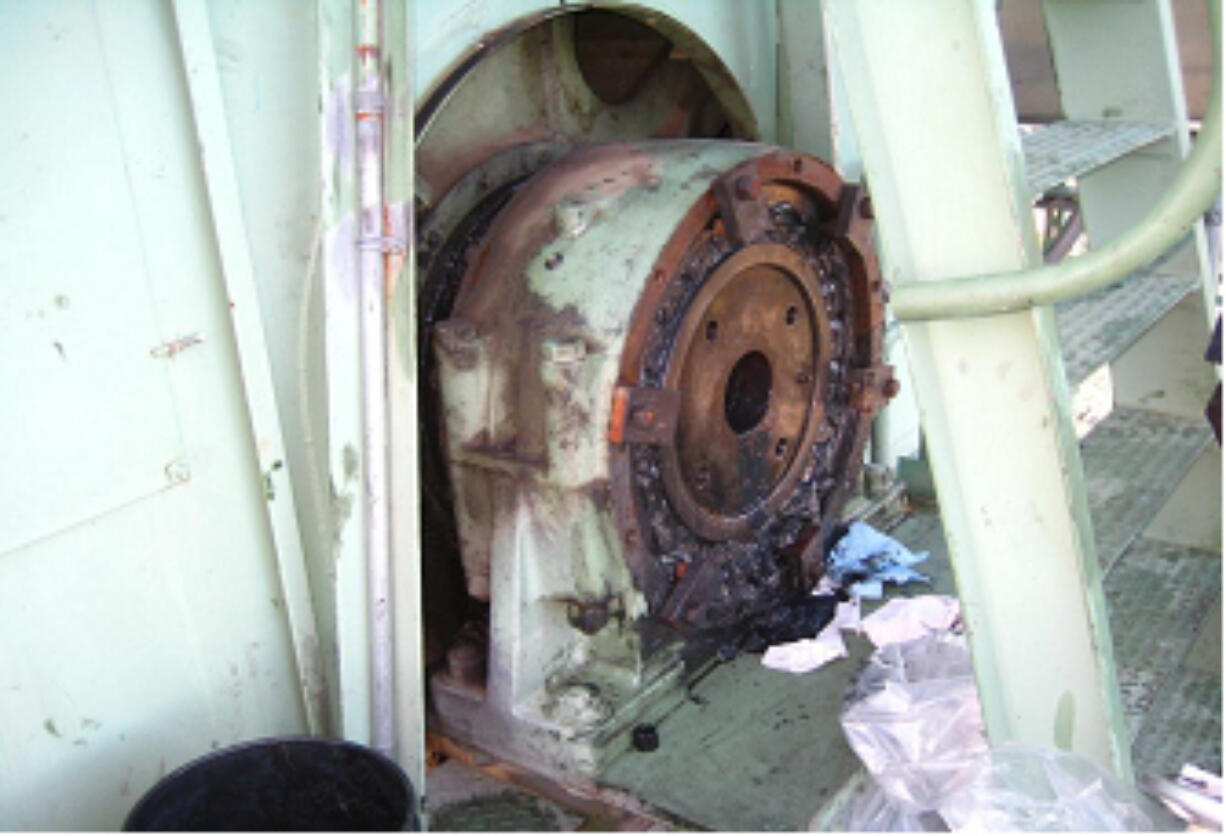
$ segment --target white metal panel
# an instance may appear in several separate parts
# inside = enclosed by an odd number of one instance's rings
[[[0,466],[7,475],[0,483],[0,553],[167,487],[183,451],[166,375],[167,360],[153,356],[159,343],[177,336],[160,330],[141,248],[130,173],[124,167],[123,139],[112,112],[100,42],[92,34],[94,22],[88,4],[63,5],[53,17],[34,5],[8,6],[0,33],[0,53],[9,69],[0,74],[0,100],[6,103],[4,127],[0,132],[0,159],[6,160],[0,190],[0,380],[21,384],[8,390],[0,414]],[[35,86],[23,66],[42,67]],[[86,74],[75,69],[85,63],[104,71]],[[84,137],[90,140],[89,154],[79,152]],[[92,427],[90,436],[77,432],[84,423]]]
[[[72,526],[66,518],[55,534],[0,556],[0,828],[116,828],[141,793],[161,774],[217,746],[243,739],[306,730],[302,698],[265,504],[265,478],[258,467],[225,289],[170,7],[153,1],[5,5],[0,68],[6,111],[0,142],[8,144],[18,123],[40,132],[29,139],[64,150],[24,196],[22,246],[38,253],[41,274],[58,278],[48,289],[93,318],[65,321],[60,331],[69,363],[80,332],[115,354],[96,374],[89,409],[78,410],[73,422],[17,423],[7,403],[26,401],[45,384],[17,363],[0,366],[6,401],[0,420],[13,445],[63,444],[83,449],[114,447],[108,479],[121,484],[152,459],[162,480],[164,423],[172,428],[175,485]],[[33,480],[70,482],[76,474],[62,458],[36,461],[31,472],[0,468],[0,495],[23,496]],[[153,322],[163,339],[199,333],[204,341],[168,359],[151,357],[144,332]],[[162,402],[140,397],[133,411],[123,381],[151,368],[166,379]],[[92,269],[82,269],[73,218],[92,220]],[[40,403],[39,416],[73,406],[79,395],[67,382]],[[0,182],[7,185],[38,155],[25,151],[0,159]],[[0,286],[7,290],[32,261],[1,263]],[[91,299],[145,299],[144,308],[91,307]],[[0,224],[0,253],[15,245]],[[117,433],[112,414],[126,425]]]

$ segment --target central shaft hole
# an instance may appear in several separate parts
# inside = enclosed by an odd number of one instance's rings
[[[739,435],[752,430],[762,419],[768,411],[772,380],[771,365],[766,356],[758,351],[752,351],[741,357],[732,369],[725,392],[724,403],[726,421],[733,432]]]

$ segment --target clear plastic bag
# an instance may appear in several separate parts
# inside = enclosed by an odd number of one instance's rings
[[[1145,809],[1149,804],[1133,789],[1085,759],[1070,753],[1017,743],[1009,743],[992,749],[989,763],[972,780],[945,799],[940,806],[940,814],[952,830],[989,831],[1151,831],[1156,825],[1151,813]]]
[[[943,823],[935,813],[916,813],[907,811],[881,788],[874,780],[868,778],[831,824],[830,829],[842,832],[927,832],[935,830],[946,830]],[[820,818],[815,818],[810,824],[809,830],[822,830]]]
[[[906,811],[914,813],[936,809],[945,795],[970,780],[982,766],[988,752],[965,637],[950,633],[939,633],[911,642],[889,645],[878,650],[861,676],[841,722],[849,744],[884,791]]]
[[[1151,830],[1154,826],[1153,806],[1132,788],[1078,755],[1013,742],[991,749],[987,745],[965,637],[945,631],[915,641],[884,646],[875,653],[850,696],[842,721],[845,736],[877,785],[855,795],[841,824],[848,830],[875,831],[965,830],[974,831],[1060,831]]]

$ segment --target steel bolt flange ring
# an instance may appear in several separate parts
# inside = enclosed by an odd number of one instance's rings
[[[714,540],[742,536],[780,505],[804,473],[807,452],[824,417],[825,361],[831,354],[831,331],[817,275],[800,254],[781,243],[755,244],[735,252],[714,271],[690,304],[674,342],[665,379],[666,388],[680,392],[675,444],[662,449],[662,480],[675,511],[696,534]]]

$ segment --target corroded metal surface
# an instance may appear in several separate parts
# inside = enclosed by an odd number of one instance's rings
[[[508,472],[548,474],[551,445],[571,431],[586,432],[596,416],[573,400],[574,388],[600,386],[581,371],[590,354],[609,355],[608,336],[622,341],[618,386],[609,391],[609,465],[600,493],[617,523],[627,563],[651,613],[683,629],[721,626],[761,609],[791,589],[810,585],[820,574],[825,543],[855,481],[871,415],[897,389],[889,370],[880,366],[881,284],[866,237],[870,220],[859,196],[816,159],[766,148],[727,172],[700,166],[683,187],[694,191],[631,310],[557,305],[528,287],[525,278],[534,268],[559,275],[593,269],[569,263],[560,242],[595,235],[633,236],[616,218],[625,201],[653,201],[667,157],[649,144],[587,148],[553,164],[514,196],[466,255],[467,271],[450,321],[440,325],[436,345],[448,369],[491,363],[486,411],[497,418],[478,427],[458,416],[448,419],[464,439],[463,457]],[[488,546],[463,535],[470,592],[488,596]],[[465,509],[490,508],[490,497],[457,497],[462,521],[481,526]],[[552,433],[551,414],[564,424]]]
[[[820,574],[826,543],[854,484],[872,415],[897,389],[889,370],[880,366],[882,285],[866,237],[871,212],[860,210],[860,197],[817,160],[776,150],[723,175],[680,224],[635,315],[621,369],[623,381],[679,392],[682,404],[674,443],[619,445],[614,454],[614,482],[628,559],[655,615],[684,630],[723,626],[770,605],[789,589],[811,585]]]
[[[814,158],[748,143],[691,140],[615,144],[577,149],[532,175],[474,230],[450,314],[433,328],[439,387],[437,406],[467,591],[489,605],[484,688],[478,663],[458,650],[433,685],[444,729],[549,771],[594,772],[648,703],[674,693],[688,633],[727,627],[799,594],[820,576],[826,545],[855,482],[872,415],[896,388],[890,369],[880,365],[882,287],[867,239],[870,217],[861,196]]]
[[[419,400],[426,405],[437,400],[437,370],[430,346],[435,325],[449,316],[462,275],[493,218],[532,175],[575,146],[642,138],[753,136],[759,130],[741,91],[722,64],[684,28],[671,26],[659,16],[595,11],[570,12],[548,7],[483,36],[478,50],[441,80],[417,111],[416,176],[417,261],[419,281]],[[425,563],[428,657],[437,661],[466,614],[465,585],[457,571],[460,536],[451,518],[453,499],[441,450],[442,429],[436,409],[422,412]]]

